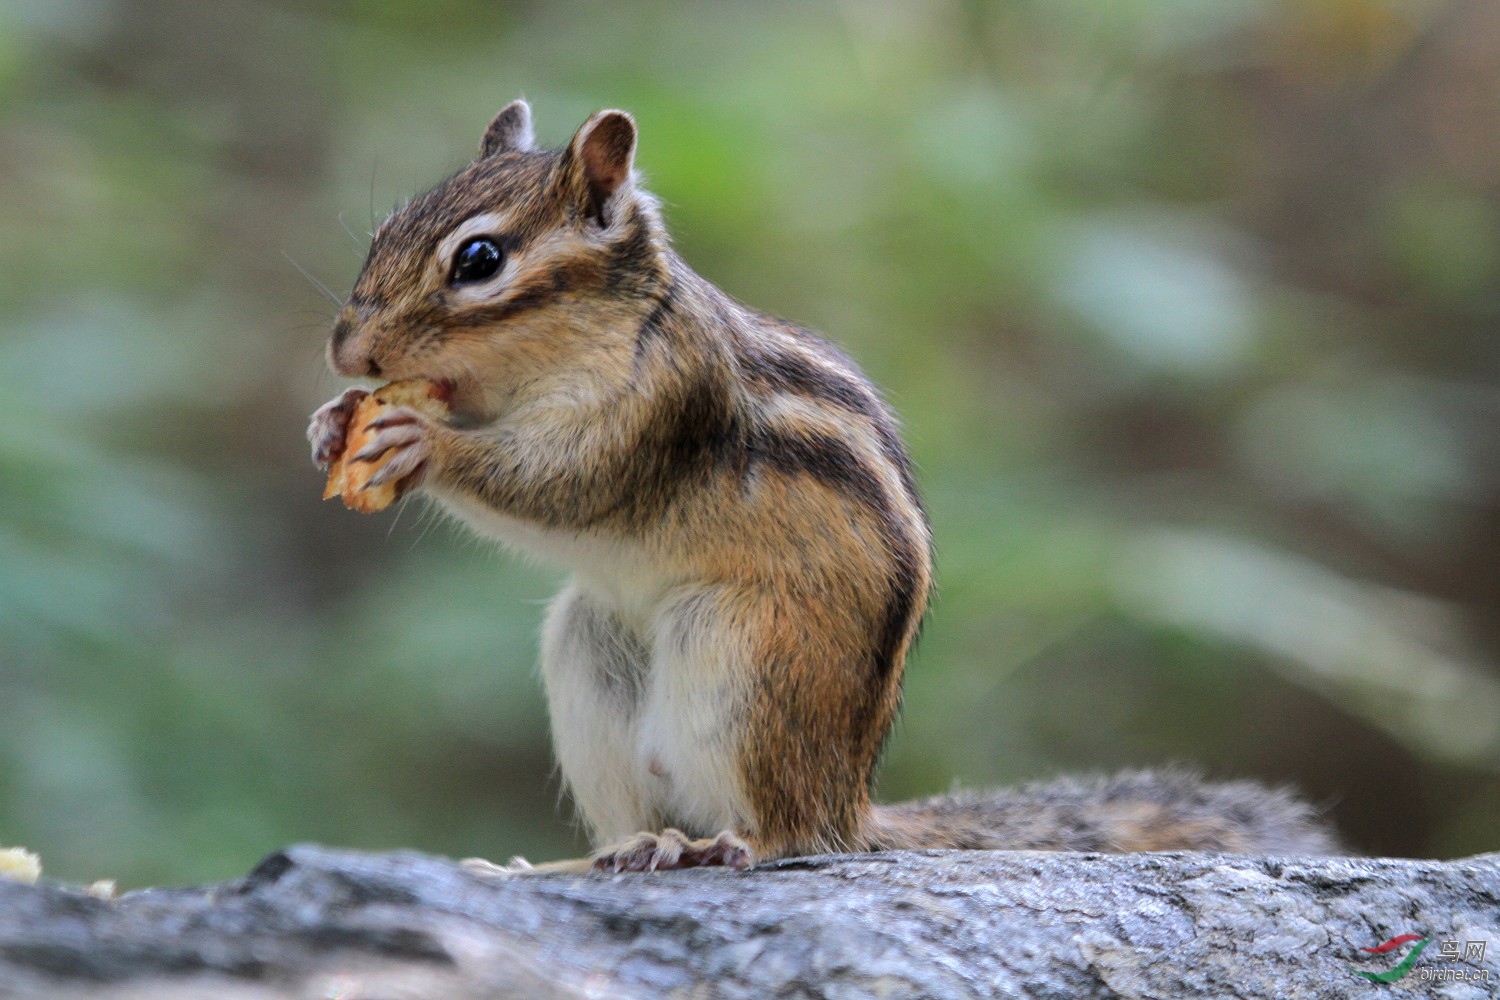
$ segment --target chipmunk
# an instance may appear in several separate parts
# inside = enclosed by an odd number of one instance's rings
[[[384,461],[370,485],[406,481],[485,536],[572,570],[546,618],[540,657],[555,748],[566,785],[598,848],[592,859],[561,866],[637,871],[761,861],[822,852],[948,847],[1125,851],[1184,848],[1248,852],[1323,853],[1333,845],[1309,808],[1286,794],[1247,784],[1205,785],[1182,773],[1141,773],[875,807],[870,791],[878,756],[899,708],[904,662],[918,631],[933,579],[929,527],[894,416],[855,363],[818,334],[744,306],[695,273],[673,252],[656,199],[641,188],[634,166],[638,127],[629,113],[606,109],[589,118],[560,152],[535,147],[529,105],[516,100],[492,119],[473,162],[386,218],[331,333],[327,359],[339,375],[382,380],[427,379],[441,386],[451,411],[445,420],[411,407],[391,406],[367,425],[373,436],[349,461]],[[351,389],[314,413],[308,433],[320,466],[342,453],[361,389]]]

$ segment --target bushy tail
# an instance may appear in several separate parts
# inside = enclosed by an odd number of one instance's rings
[[[1189,771],[1173,769],[1123,772],[1109,777],[1067,777],[994,792],[966,792],[876,808],[866,837],[871,849],[984,849],[1125,852],[1187,850],[1250,854],[1321,855],[1341,853],[1337,839],[1315,808],[1286,791],[1248,782],[1208,783]]]

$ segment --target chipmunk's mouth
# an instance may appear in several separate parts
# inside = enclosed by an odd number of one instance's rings
[[[474,426],[484,423],[488,419],[484,406],[484,392],[477,382],[471,379],[447,377],[432,379],[451,414],[451,422],[458,426]]]
[[[455,396],[456,384],[454,379],[432,379],[435,390],[434,395],[452,410],[456,404]]]

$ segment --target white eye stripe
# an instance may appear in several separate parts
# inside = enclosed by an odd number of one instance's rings
[[[509,220],[508,215],[501,213],[486,213],[468,218],[452,230],[439,244],[436,253],[436,261],[445,270],[451,266],[454,255],[463,244],[476,237],[487,236],[498,238],[505,232]]]

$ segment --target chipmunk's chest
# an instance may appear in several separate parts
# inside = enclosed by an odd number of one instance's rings
[[[528,557],[572,571],[579,586],[588,592],[594,601],[615,611],[624,622],[647,623],[665,594],[682,581],[682,574],[647,544],[635,539],[605,536],[584,530],[548,527],[532,521],[504,514],[463,493],[434,492],[440,503],[481,535],[496,540]]]

